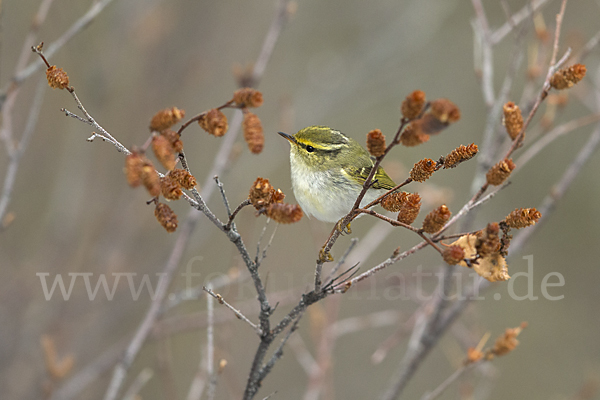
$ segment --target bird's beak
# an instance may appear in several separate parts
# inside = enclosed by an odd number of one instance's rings
[[[292,136],[282,132],[278,132],[279,136],[280,135],[289,141],[294,144],[298,144],[297,143],[296,139]]]

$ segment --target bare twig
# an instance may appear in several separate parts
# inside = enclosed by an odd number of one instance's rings
[[[561,199],[570,187],[585,164],[597,149],[600,144],[600,126],[598,126],[581,149],[576,157],[567,169],[559,181],[552,188],[549,195],[546,196],[538,209],[541,213],[542,217],[538,223],[521,232],[511,241],[510,252],[516,252],[520,251],[529,238],[538,230],[540,225],[549,217],[555,207],[557,202]]]
[[[220,180],[218,176],[214,176],[215,183],[216,183],[220,191],[222,198],[223,201],[226,208],[227,213],[230,218],[231,215],[231,211],[230,207],[229,202],[225,193],[223,184]]]
[[[529,2],[520,10],[512,15],[512,17],[499,28],[492,32],[489,37],[490,43],[494,45],[500,42],[512,31],[521,23],[530,17],[533,13],[539,9],[550,0],[535,0],[530,2]]]
[[[222,296],[218,294],[213,292],[210,288],[206,287],[202,289],[215,299],[221,304],[225,305],[228,308],[235,314],[237,318],[245,322],[251,326],[256,333],[260,336],[262,335],[262,331],[257,325],[252,322],[240,311],[224,300]]]
[[[216,377],[214,369],[214,348],[215,350],[214,341],[214,302],[213,298],[215,298],[220,302],[227,305],[229,305],[223,301],[221,296],[213,293],[210,287],[203,289],[211,296],[207,296],[207,358],[206,371],[209,378],[209,383],[207,393],[207,397],[209,400],[213,400],[216,392]]]
[[[23,155],[35,130],[43,101],[46,85],[46,80],[41,80],[37,87],[33,102],[31,106],[29,114],[25,128],[18,145],[13,149],[15,150],[9,153],[9,162],[3,184],[0,200],[0,231],[2,228],[2,222],[7,212],[10,202],[15,181],[20,162]]]
[[[93,21],[105,7],[109,5],[114,0],[99,0],[93,4],[85,14],[81,17],[55,41],[46,46],[45,54],[50,58],[71,39]],[[23,81],[43,67],[45,65],[39,60],[35,60],[13,77],[12,84],[20,85]]]
[[[421,400],[433,400],[437,398],[454,382],[467,371],[473,368],[481,362],[477,362],[475,363],[471,363],[464,365],[459,368],[438,386],[437,388],[421,397]]]
[[[137,376],[123,396],[123,400],[135,400],[138,396],[139,391],[143,388],[148,381],[153,377],[154,373],[150,368],[145,368]]]
[[[268,242],[265,246],[261,252],[260,248],[261,240],[260,238],[257,244],[257,254],[255,259],[255,263],[260,266],[262,262],[266,257],[268,250],[272,244],[278,229],[279,224],[276,224],[270,237]],[[261,233],[261,239],[270,221],[270,218],[267,218],[265,224],[263,231]]]
[[[352,238],[350,244],[343,255],[340,258],[334,267],[332,268],[326,281],[331,281],[333,277],[337,272],[342,265],[344,265],[345,262],[347,258],[357,244],[359,240],[358,238]]]
[[[230,230],[232,227],[233,221],[241,209],[251,204],[251,202],[249,199],[245,199],[242,203],[239,204],[233,212],[229,215],[229,219],[227,224],[225,226],[225,230]]]
[[[600,113],[594,113],[568,122],[556,127],[536,141],[522,153],[515,163],[520,170],[534,157],[547,146],[552,143],[556,139],[577,129],[600,120]]]

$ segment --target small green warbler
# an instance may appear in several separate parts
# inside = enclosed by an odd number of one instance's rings
[[[351,210],[360,192],[374,165],[374,161],[368,152],[359,143],[336,130],[326,126],[309,126],[292,135],[277,132],[291,143],[290,156],[292,186],[296,199],[306,214],[315,216],[318,220],[328,222],[337,222]],[[373,179],[373,184],[367,191],[361,203],[362,207],[396,186],[381,166],[380,166]]]

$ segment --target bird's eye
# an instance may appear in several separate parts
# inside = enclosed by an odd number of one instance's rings
[[[309,145],[307,146],[306,147],[307,152],[311,153],[316,149],[312,146]]]

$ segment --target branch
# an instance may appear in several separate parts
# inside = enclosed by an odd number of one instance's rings
[[[78,33],[89,25],[99,14],[104,8],[110,4],[113,0],[99,0],[93,4],[87,12],[81,17],[66,31],[55,41],[49,44],[45,53],[49,57],[51,57],[70,40]],[[39,59],[31,63],[20,72],[13,77],[12,82],[14,84],[19,85],[27,78],[41,69],[45,65]]]
[[[260,336],[263,334],[261,330],[257,325],[252,322],[240,311],[224,300],[224,298],[219,294],[214,293],[210,288],[204,287],[203,286],[203,290],[218,301],[219,303],[224,305],[228,308],[235,314],[237,318],[245,322],[251,326],[256,333]]]
[[[13,191],[19,164],[24,153],[35,130],[40,113],[44,95],[46,91],[46,80],[42,79],[38,84],[30,110],[25,128],[19,143],[9,155],[9,161],[4,181],[0,198],[0,230],[4,229],[3,222],[6,215]]]

